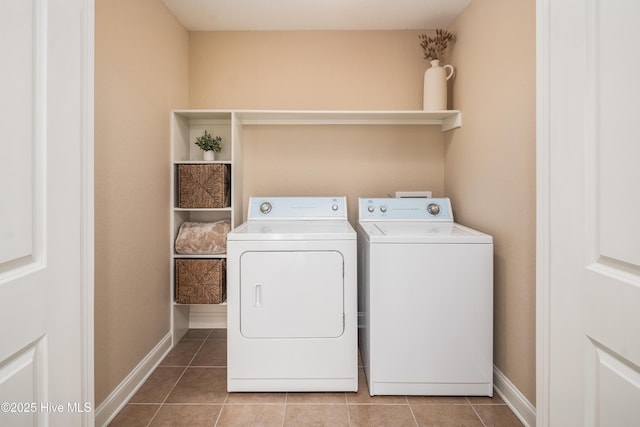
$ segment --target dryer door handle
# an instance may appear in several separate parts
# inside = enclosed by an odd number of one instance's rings
[[[257,307],[262,307],[262,288],[263,284],[261,283],[255,283],[254,286],[254,306]]]

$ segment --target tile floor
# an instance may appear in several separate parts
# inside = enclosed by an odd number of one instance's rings
[[[417,426],[504,427],[523,426],[499,397],[449,397],[369,396],[362,367],[359,372],[359,391],[355,393],[226,393],[226,329],[199,329],[190,331],[167,356],[109,426],[181,426],[196,427],[203,426],[220,427],[235,426],[258,427],[284,426],[301,427],[310,426],[345,427],[368,426],[392,427]]]

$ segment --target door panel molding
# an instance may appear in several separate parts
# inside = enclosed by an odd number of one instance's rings
[[[32,97],[4,97],[2,111],[10,113],[0,131],[7,142],[3,147],[9,160],[4,162],[0,172],[0,188],[3,195],[0,204],[0,284],[39,270],[44,266],[46,255],[46,176],[43,172],[46,168],[46,113],[47,49],[47,0],[34,0],[30,1],[12,0],[11,4],[3,4],[4,15],[10,18],[2,22],[0,33],[0,49],[3,53],[3,65],[11,78],[0,82],[0,93],[11,93],[9,86],[17,86],[32,93]],[[24,134],[24,129],[29,129],[30,134]],[[23,18],[31,24],[25,25]]]
[[[586,403],[585,426],[628,426],[635,425],[640,417],[640,367],[616,353],[598,341],[589,338],[585,347],[585,358],[588,372],[585,384],[585,399]],[[619,392],[624,389],[624,393]]]
[[[635,146],[634,135],[629,135],[616,116],[623,115],[619,108],[609,105],[602,105],[604,94],[612,90],[603,86],[602,81],[611,80],[618,69],[617,65],[611,64],[613,53],[603,53],[602,45],[606,42],[607,51],[612,43],[611,39],[615,39],[617,44],[623,44],[626,38],[631,49],[636,41],[626,35],[628,29],[617,19],[616,31],[623,34],[602,34],[602,19],[612,19],[607,13],[602,17],[602,11],[610,7],[616,18],[620,18],[620,11],[615,9],[615,1],[589,0],[586,3],[586,39],[585,132],[585,211],[587,228],[586,233],[587,246],[586,255],[586,264],[588,269],[609,279],[622,280],[640,287],[640,258],[631,244],[635,241],[626,237],[623,229],[634,230],[640,237],[640,227],[637,221],[640,216],[640,204],[637,205],[637,212],[622,212],[619,187],[621,183],[615,184],[605,176],[615,170],[633,171],[637,167],[623,166],[630,154],[621,150],[605,155],[611,146],[631,143]],[[637,177],[628,177],[631,182],[640,182],[640,172]],[[625,236],[614,242],[608,236]],[[615,111],[615,114],[603,115],[603,110]],[[629,122],[627,129],[634,129]],[[638,161],[634,155],[632,162]]]
[[[637,160],[640,155],[640,129],[637,125],[637,113],[640,109],[640,86],[637,82],[637,68],[623,59],[635,51],[640,32],[634,14],[630,12],[626,0],[588,0],[587,5],[587,45],[586,70],[587,74],[586,101],[587,116],[584,124],[590,127],[586,133],[588,150],[587,157],[589,164],[587,182],[588,212],[597,213],[595,218],[589,218],[597,227],[598,235],[594,240],[597,244],[597,255],[635,266],[640,267],[640,255],[634,242],[640,241],[640,225],[637,220],[640,216],[640,193],[620,191],[631,182],[640,182],[640,171],[637,167]]]
[[[0,414],[0,425],[12,426],[25,425],[46,425],[47,411],[41,407],[43,402],[48,402],[47,385],[47,337],[41,337],[2,362],[0,366],[0,401],[4,405]]]

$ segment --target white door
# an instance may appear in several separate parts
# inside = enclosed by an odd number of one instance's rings
[[[93,0],[1,0],[0,8],[0,266],[0,426],[60,426],[93,425],[93,210],[93,68]]]
[[[640,422],[640,188],[640,58],[637,53],[640,36],[640,2],[632,0],[538,0],[538,91],[539,194],[538,287],[538,369],[537,420],[539,426],[592,426],[615,427],[638,426]]]

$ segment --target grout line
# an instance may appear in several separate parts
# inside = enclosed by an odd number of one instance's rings
[[[148,422],[147,427],[149,427],[154,420],[157,415],[162,407],[163,407],[167,399],[181,379],[186,371],[187,367],[184,367],[182,372],[174,384],[168,392],[163,400],[160,404],[157,410]]]
[[[225,399],[225,400],[221,406],[220,404],[220,410],[216,418],[214,425],[214,427],[216,427],[221,419],[222,414],[223,410],[224,412],[226,400],[228,399],[228,395],[229,393],[227,391],[227,396]]]
[[[482,424],[483,427],[487,427],[484,421],[477,411],[476,410],[474,406],[475,405],[470,405],[475,414],[478,418]]]
[[[413,408],[411,404],[408,405],[413,419],[415,424],[415,426],[419,426],[417,419],[414,413]],[[408,403],[408,398],[407,401]]]
[[[149,427],[159,412],[161,408],[165,405],[166,401],[185,374],[191,363],[194,359],[203,346],[206,340],[202,340],[202,343],[198,349],[194,353],[191,359],[184,368],[181,374],[176,381],[164,398],[160,405],[158,409],[151,418],[146,427]]]
[[[288,398],[289,394],[290,393],[286,392],[285,397],[285,401],[283,409],[282,419],[282,423],[281,427],[284,427],[288,405]]]

